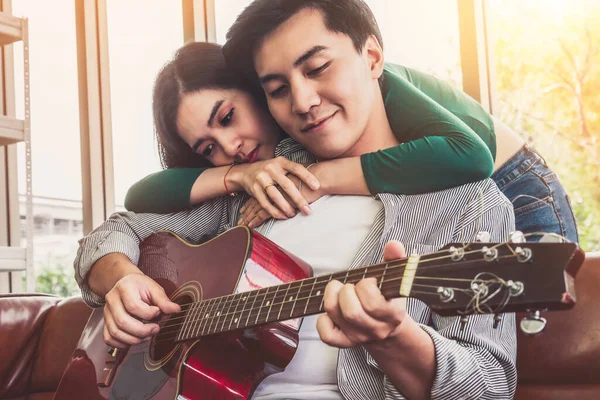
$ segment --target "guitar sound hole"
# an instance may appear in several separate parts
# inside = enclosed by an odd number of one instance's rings
[[[178,345],[175,341],[176,340],[184,321],[184,317],[182,313],[177,313],[172,315],[163,317],[159,319],[158,323],[161,328],[160,331],[151,341],[149,354],[151,359],[156,362],[159,362],[169,355]],[[186,305],[192,303],[193,299],[189,296],[182,296],[173,300],[173,301],[182,306],[182,310],[186,310]]]

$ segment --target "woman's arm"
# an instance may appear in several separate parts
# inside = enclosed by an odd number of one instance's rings
[[[317,189],[320,183],[303,165],[291,161],[283,157],[278,157],[273,159],[247,164],[209,168],[173,168],[152,174],[135,183],[126,194],[125,205],[127,210],[137,212],[169,213],[184,210],[209,200],[236,192],[245,191],[252,196],[257,198],[271,216],[282,219],[295,214],[294,206],[306,214],[310,212],[307,202],[287,176],[292,174],[302,180],[309,188]],[[283,197],[278,189],[286,192],[287,198]],[[278,185],[271,189],[274,184]]]
[[[194,193],[193,187],[207,169],[208,168],[174,168],[164,170],[147,176],[134,184],[128,191],[125,198],[125,208],[129,211],[140,213],[168,213],[181,211],[189,208],[197,203],[191,203],[190,200],[191,193]]]
[[[401,194],[418,194],[445,189],[488,178],[492,175],[494,163],[489,150],[477,136],[461,135],[442,135],[426,137],[373,153],[365,154],[361,156],[362,169],[371,194],[386,192]]]
[[[149,175],[136,183],[128,190],[125,200],[125,208],[129,211],[138,212],[167,213],[181,211],[210,200],[227,194],[223,178],[229,173],[230,166],[209,168],[176,168],[168,169]],[[236,183],[228,181],[228,188],[233,191],[241,190],[240,186]]]
[[[400,67],[386,64],[383,94],[388,118],[393,131],[401,143],[397,146],[361,156],[362,168],[371,193],[390,192],[400,194],[415,194],[444,189],[487,178],[492,174],[494,165],[495,139],[491,117],[472,99],[446,82],[430,76],[426,79],[417,72]]]

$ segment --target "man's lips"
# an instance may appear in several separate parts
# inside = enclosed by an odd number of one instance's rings
[[[320,130],[324,128],[337,112],[337,111],[332,114],[315,122],[305,125],[301,130],[301,132],[305,133],[310,132],[315,132]]]

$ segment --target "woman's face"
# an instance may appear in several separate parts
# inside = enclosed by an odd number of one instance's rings
[[[204,157],[215,166],[229,165],[234,162],[243,163],[269,159],[274,157],[275,148],[279,141],[279,128],[266,110],[259,106],[250,95],[239,89],[204,89],[199,91],[185,94],[182,99],[177,115],[177,129],[183,140],[197,153]]]

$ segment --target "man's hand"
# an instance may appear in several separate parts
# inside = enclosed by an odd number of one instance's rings
[[[351,284],[344,285],[338,281],[332,281],[327,285],[324,295],[324,307],[326,314],[321,315],[317,321],[317,329],[322,340],[329,345],[340,348],[347,348],[376,341],[380,341],[397,335],[404,319],[407,318],[403,299],[386,300],[379,289],[375,278],[368,278],[360,281],[355,285]],[[384,261],[406,257],[403,245],[395,240],[387,244],[384,250]]]
[[[357,285],[344,285],[336,281],[330,282],[324,292],[324,306],[327,313],[317,319],[317,328],[322,340],[329,345],[341,348],[346,348],[361,345],[368,351],[391,382],[407,399],[429,399],[435,375],[435,348],[431,338],[405,311],[403,299],[386,300],[382,295],[373,278],[361,280]],[[384,250],[384,262],[406,257],[404,247],[396,240],[387,244]]]
[[[151,320],[163,313],[168,314],[180,311],[180,306],[169,299],[162,287],[149,277],[141,273],[131,273],[119,279],[112,289],[105,295],[106,303],[104,310],[104,340],[108,345],[119,348],[123,348],[149,340],[151,335],[158,333],[160,327],[155,323],[145,323],[140,320]]]

